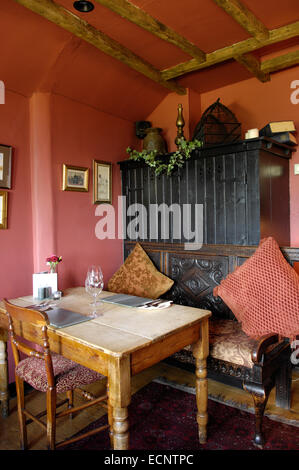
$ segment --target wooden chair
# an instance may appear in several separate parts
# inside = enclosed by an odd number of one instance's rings
[[[97,428],[81,435],[56,444],[56,419],[68,415],[72,415],[76,412],[98,404],[107,409],[109,421],[111,426],[111,414],[107,402],[107,394],[96,398],[91,394],[78,387],[96,382],[103,379],[102,375],[50,351],[48,335],[48,329],[49,321],[46,313],[16,306],[3,299],[9,321],[9,331],[15,363],[15,375],[20,433],[21,449],[27,449],[27,425],[33,422],[39,423],[47,432],[48,449],[52,450],[71,443],[90,435],[95,434],[108,428],[109,424]],[[35,389],[46,393],[46,410],[35,416],[25,408],[24,387],[24,381],[28,383]],[[17,321],[21,321],[23,325],[29,323],[37,325],[41,331],[41,353],[36,348],[36,344],[32,347],[20,341],[22,334],[15,335],[15,326]],[[73,406],[73,390],[78,391],[88,402],[76,407]],[[66,398],[57,404],[57,393],[66,392]],[[68,404],[68,408],[57,413],[57,408],[66,403]],[[30,357],[20,360],[19,352],[24,353]],[[46,414],[46,425],[40,418]]]

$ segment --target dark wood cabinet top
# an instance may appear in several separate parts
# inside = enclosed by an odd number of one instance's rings
[[[232,143],[223,144],[219,144],[211,146],[205,146],[199,149],[194,150],[190,158],[190,160],[206,157],[214,157],[218,155],[225,155],[235,153],[248,152],[258,150],[262,150],[282,158],[289,159],[292,157],[292,152],[296,150],[297,147],[287,146],[267,137],[259,137],[259,138],[243,140]],[[121,170],[139,167],[146,166],[145,162],[128,159],[117,163],[120,165]],[[165,159],[172,154],[168,152],[161,157]]]

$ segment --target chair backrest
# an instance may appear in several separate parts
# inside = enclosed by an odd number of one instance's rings
[[[20,361],[20,352],[32,357],[33,356],[44,360],[47,374],[48,385],[53,387],[55,382],[54,377],[52,359],[49,345],[49,341],[47,331],[47,325],[49,325],[49,320],[47,314],[44,312],[39,311],[14,305],[7,301],[7,299],[3,299],[3,303],[4,303],[9,322],[9,331],[15,364],[17,366]],[[26,324],[33,324],[38,327],[37,332],[40,328],[40,341],[31,345],[23,343],[19,338],[23,338],[23,329]],[[17,325],[18,321],[22,323],[23,327],[19,328]],[[42,350],[41,352],[37,350],[37,344]]]

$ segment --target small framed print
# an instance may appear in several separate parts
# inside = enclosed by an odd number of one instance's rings
[[[0,145],[0,188],[11,189],[11,169],[12,151],[12,147],[3,145]]]
[[[88,192],[89,170],[88,168],[80,167],[69,165],[63,164],[63,185],[62,189],[65,191],[81,191]]]
[[[5,191],[0,191],[0,229],[7,229],[7,207],[8,193]]]
[[[96,204],[105,203],[112,204],[112,164],[108,162],[93,160],[93,177],[94,187],[93,202]]]

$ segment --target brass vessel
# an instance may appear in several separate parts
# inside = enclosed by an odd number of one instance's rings
[[[161,133],[162,129],[157,127],[154,127],[152,128],[145,129],[146,136],[143,141],[143,149],[148,151],[152,151],[155,150],[160,154],[167,153],[166,144],[163,138],[160,133]]]

